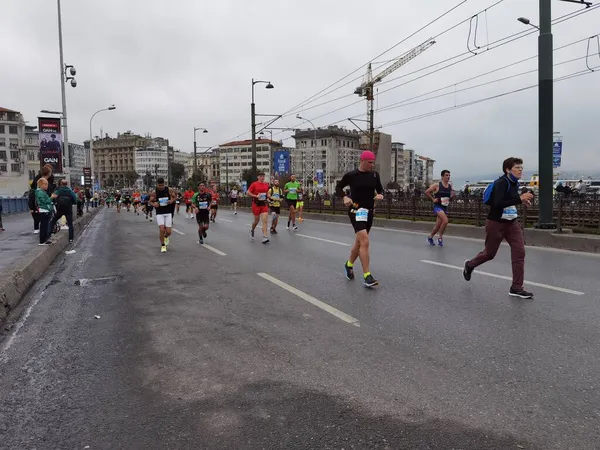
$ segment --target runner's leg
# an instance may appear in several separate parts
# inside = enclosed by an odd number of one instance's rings
[[[441,211],[440,210],[437,214],[437,220],[440,222],[439,227],[439,239],[443,239],[443,235],[448,224],[448,218],[445,212]]]

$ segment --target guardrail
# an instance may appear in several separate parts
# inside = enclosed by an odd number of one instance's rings
[[[0,197],[0,201],[2,204],[2,213],[5,214],[25,212],[29,212],[28,202],[28,198],[20,197]]]
[[[600,233],[600,196],[589,196],[585,198],[572,197],[568,199],[561,195],[556,195],[554,205],[554,220],[557,224],[558,229],[569,228],[576,232]],[[423,197],[405,197],[401,198],[388,198],[376,203],[376,213],[378,217],[390,219],[400,219],[417,221],[435,221],[432,202],[428,199]],[[457,198],[452,201],[448,209],[449,219],[454,222],[479,226],[483,226],[489,210],[489,206],[485,205],[480,198]],[[347,209],[343,204],[340,198],[330,197],[329,199],[311,200],[304,199],[304,210],[308,213],[323,213],[337,215],[347,214]],[[533,227],[537,223],[539,215],[539,207],[535,202],[531,207],[519,206],[519,216],[524,227]],[[249,207],[251,203],[250,197],[239,197],[238,206]],[[226,198],[222,198],[222,205],[228,205],[230,201]],[[287,209],[287,204],[282,200],[281,207]]]

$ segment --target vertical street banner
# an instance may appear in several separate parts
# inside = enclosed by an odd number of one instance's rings
[[[63,169],[62,164],[62,143],[61,122],[61,118],[48,118],[38,117],[39,143],[39,153],[41,167],[49,163],[52,167],[53,173],[62,173]]]
[[[324,187],[324,177],[323,170],[321,169],[317,169],[316,172],[317,187],[320,188]]]
[[[289,151],[285,150],[278,150],[273,152],[273,173],[276,178],[281,176],[290,174],[290,155]]]
[[[553,168],[557,168],[561,167],[562,157],[562,136],[556,136],[554,137],[553,148]]]
[[[83,170],[83,183],[85,187],[86,188],[90,189],[92,186],[92,177],[91,168],[89,167],[84,167]]]

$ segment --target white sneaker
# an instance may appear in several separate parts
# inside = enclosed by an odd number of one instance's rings
[[[39,228],[38,230],[34,230],[33,234],[34,233],[35,234],[39,234]]]

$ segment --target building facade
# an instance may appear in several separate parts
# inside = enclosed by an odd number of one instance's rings
[[[82,181],[83,173],[83,168],[86,162],[86,151],[84,145],[79,144],[69,143],[69,153],[70,175],[70,180],[71,186],[83,185]]]
[[[197,153],[196,161],[197,167],[203,174],[205,179],[213,182],[220,183],[220,176],[219,155],[218,148],[200,153]],[[188,158],[186,165],[186,179],[191,178],[194,170],[194,156],[192,153]]]
[[[223,144],[218,147],[218,171],[217,176],[221,184],[225,186],[227,182],[241,184],[243,171],[250,170],[252,166],[252,140],[245,140],[243,141],[236,141]],[[265,179],[268,183],[271,179],[272,157],[274,151],[282,146],[280,143],[269,139],[256,139],[256,150],[257,170],[265,173]],[[213,168],[213,175],[216,171]]]
[[[101,188],[122,187],[128,185],[127,174],[135,171],[135,150],[138,148],[144,148],[150,145],[151,138],[138,135],[129,131],[124,133],[119,133],[116,138],[106,137],[94,140],[93,145],[94,170],[97,174],[96,178],[100,183]]]
[[[39,133],[36,126],[31,126],[25,125],[25,147],[27,155],[27,171],[29,180],[33,181],[40,169],[39,144]]]
[[[376,154],[375,169],[379,173],[384,189],[388,183],[393,180],[391,166],[390,162],[392,157],[392,136],[388,134],[376,131],[374,137],[374,148],[372,151]],[[370,144],[370,138],[363,133],[360,138],[360,146],[361,150],[369,150]]]
[[[151,140],[147,146],[135,150],[134,170],[139,176],[136,182],[136,186],[141,188],[150,184],[155,184],[157,178],[161,178],[168,179],[169,171],[169,147],[163,138],[156,138]],[[148,173],[151,175],[153,183],[148,183],[149,180],[145,180]]]
[[[293,136],[295,143],[295,148],[292,152],[292,171],[309,191],[315,188],[323,189],[332,193],[338,180],[347,172],[357,168],[360,161],[360,133],[354,129],[350,131],[336,126],[328,126],[330,127],[305,130],[296,130]],[[319,187],[316,181],[319,177],[321,170],[323,175],[323,188]]]
[[[434,166],[435,160],[424,156],[419,155],[415,155],[415,188],[422,191],[427,188],[433,183],[434,177]]]
[[[394,142],[396,143],[392,143],[391,172],[391,180],[396,182],[398,189],[406,191],[406,190],[413,191],[415,186],[415,154],[413,149],[406,149],[404,143]]]
[[[0,107],[0,195],[9,196],[22,196],[29,187],[28,182],[29,174],[27,168],[27,153],[25,147],[25,122],[21,113],[19,112]]]

